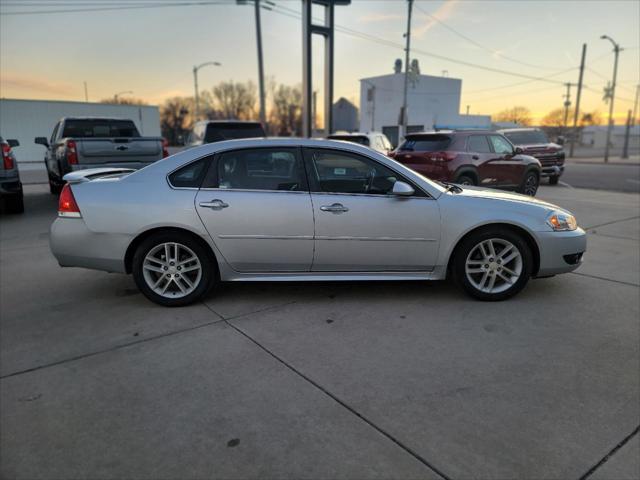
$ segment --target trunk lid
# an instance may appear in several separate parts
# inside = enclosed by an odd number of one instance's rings
[[[131,162],[151,162],[162,159],[162,139],[159,137],[140,137],[136,138],[80,138],[76,139],[78,154],[78,164],[101,164]]]

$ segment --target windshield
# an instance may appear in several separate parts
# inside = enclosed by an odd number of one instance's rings
[[[430,136],[409,137],[401,144],[398,150],[403,150],[427,152],[435,152],[445,150],[448,148],[451,142],[451,137],[444,135],[428,135]]]
[[[62,137],[89,138],[101,138],[122,137],[126,138],[141,137],[133,121],[129,120],[97,119],[70,119],[65,121]]]
[[[370,142],[368,138],[369,137],[357,135],[332,135],[327,138],[334,140],[341,140],[350,142],[355,143],[366,146],[370,146]]]
[[[207,125],[204,143],[209,143],[226,140],[234,139],[249,138],[264,137],[265,133],[262,127],[259,123],[216,123]]]
[[[549,142],[544,132],[537,130],[533,131],[527,131],[505,132],[504,134],[513,144],[518,145],[548,144]]]

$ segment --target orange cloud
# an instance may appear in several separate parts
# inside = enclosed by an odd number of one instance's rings
[[[20,92],[25,90],[33,93],[65,95],[73,95],[78,93],[78,87],[65,83],[59,83],[49,82],[39,77],[9,73],[0,76],[0,85],[4,95],[5,89],[11,89]]]

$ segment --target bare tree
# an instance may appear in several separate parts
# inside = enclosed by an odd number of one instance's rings
[[[302,95],[300,86],[291,87],[282,84],[276,87],[275,83],[271,83],[271,87],[272,105],[269,117],[269,122],[272,132],[279,136],[302,136]]]
[[[222,117],[228,119],[250,120],[255,118],[255,107],[257,98],[255,84],[251,82],[242,83],[238,82],[229,81],[223,82],[213,88],[212,90],[215,101],[215,106],[220,112]]]
[[[603,122],[602,115],[598,110],[591,112],[587,112],[581,113],[580,120],[580,126],[602,125]]]
[[[522,106],[517,106],[502,111],[495,115],[495,120],[499,122],[511,122],[519,124],[525,126],[531,125],[531,114],[530,110],[526,107]]]
[[[180,144],[192,122],[191,115],[194,105],[194,101],[192,97],[174,97],[166,100],[160,109],[161,130],[163,137],[167,139],[171,145],[176,145]]]
[[[546,127],[564,127],[564,108],[557,108],[548,113],[542,120],[542,125]]]

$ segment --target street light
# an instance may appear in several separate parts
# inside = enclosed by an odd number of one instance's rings
[[[122,91],[115,94],[114,95],[114,99],[116,104],[118,102],[118,98],[120,95],[127,94],[133,94],[133,91]]]
[[[198,70],[203,67],[208,66],[221,66],[221,63],[214,61],[209,61],[211,62],[206,62],[199,65],[193,67],[194,82],[195,96],[195,115],[194,120],[197,121],[199,117],[199,103],[198,80]]]
[[[609,116],[605,149],[604,162],[607,163],[609,155],[611,132],[612,134],[613,121],[612,117],[613,113],[615,94],[616,81],[617,75],[618,57],[621,50],[620,45],[607,35],[603,35],[599,38],[608,40],[613,44],[615,57],[612,83],[610,89],[605,89],[605,98],[608,98],[610,102],[609,109]]]

